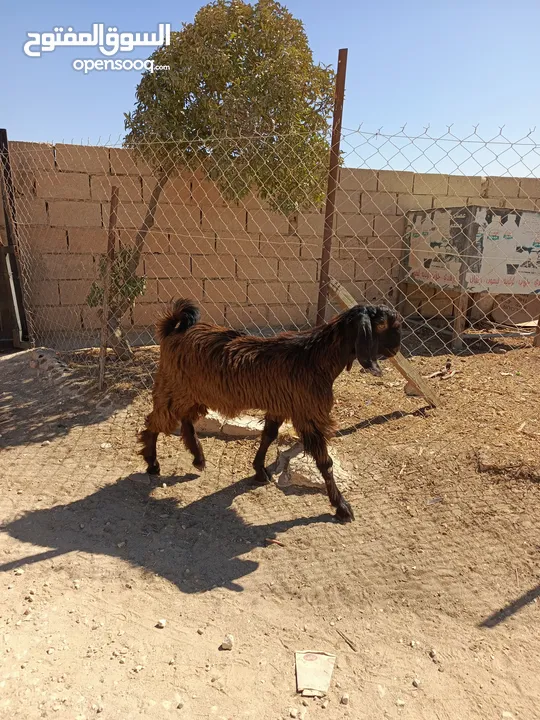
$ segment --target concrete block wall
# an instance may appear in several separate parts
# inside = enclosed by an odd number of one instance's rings
[[[303,326],[315,319],[324,218],[321,208],[287,217],[271,212],[263,201],[252,194],[236,205],[226,203],[216,186],[198,175],[185,174],[168,182],[160,201],[153,230],[149,234],[138,272],[148,278],[146,291],[123,321],[133,332],[152,327],[164,303],[174,296],[187,295],[200,302],[205,319],[238,327],[262,327],[266,325]],[[113,183],[119,186],[118,232],[121,245],[130,247],[141,224],[155,181],[150,168],[124,149],[11,142],[10,152],[17,198],[18,228],[26,271],[26,296],[33,324],[40,333],[96,332],[98,325],[97,312],[86,305],[86,297],[97,272],[99,256],[106,252],[110,189]],[[393,301],[400,272],[405,214],[408,210],[455,206],[470,203],[536,210],[540,205],[540,180],[531,179],[466,177],[381,170],[341,169],[331,273],[360,301],[372,302]],[[453,312],[447,293],[411,288],[406,312],[420,309]]]

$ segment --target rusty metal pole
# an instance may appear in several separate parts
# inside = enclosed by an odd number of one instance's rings
[[[100,350],[99,365],[99,390],[103,388],[104,379],[107,344],[109,332],[110,295],[111,275],[115,257],[115,241],[116,233],[117,213],[119,197],[119,190],[117,186],[112,186],[111,191],[110,211],[107,248],[106,265],[104,280],[102,313]]]
[[[348,49],[339,49],[333,120],[330,157],[325,214],[325,218],[322,251],[317,311],[317,325],[324,323],[326,311],[329,286],[329,269],[331,256],[336,196],[338,181],[341,133],[345,86],[347,57]]]

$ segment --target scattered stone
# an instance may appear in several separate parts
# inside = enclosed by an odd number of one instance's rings
[[[181,709],[183,708],[185,703],[183,702],[185,701],[181,700],[176,704],[177,709]]]
[[[290,717],[293,718],[297,718],[298,716],[298,710],[294,708],[291,708],[289,712]]]
[[[49,648],[47,651],[48,656],[49,655],[52,655],[54,653],[54,649],[53,648]]]
[[[415,688],[419,688],[421,683],[419,682],[421,681],[415,678],[416,679],[413,679],[412,684]]]
[[[308,703],[307,699],[304,698],[302,701],[302,704],[307,707],[309,703]]]
[[[405,706],[405,702],[403,699],[399,698],[396,701],[396,705],[399,707],[403,707]]]
[[[328,707],[329,703],[330,702],[326,699],[321,703],[321,707],[322,709],[326,709]]]
[[[136,673],[140,673],[144,668],[144,667],[140,665],[136,665],[133,671]]]
[[[277,475],[277,486],[283,488],[294,486],[299,486],[316,488],[326,493],[325,483],[312,457],[305,454],[302,443],[298,443],[286,450],[278,451],[277,460],[268,467],[269,475]],[[329,451],[333,461],[333,470],[335,479],[340,488],[347,489],[350,485],[350,476],[337,457],[334,451]]]
[[[24,570],[21,568],[16,568],[14,572],[15,575],[20,576],[24,574]]]
[[[435,649],[431,649],[429,652],[429,655],[431,659],[435,662],[439,661],[438,660],[438,657]]]
[[[348,705],[349,703],[350,698],[348,693],[344,693],[341,698],[340,702],[344,705]]]
[[[234,636],[230,634],[229,634],[227,635],[226,635],[220,647],[221,650],[232,650],[233,648],[234,640]]]
[[[112,448],[112,444],[107,442],[105,442],[100,445],[101,449],[110,449]]]
[[[204,629],[203,628],[199,628],[198,627],[197,632],[199,635],[203,635],[204,631]]]
[[[52,443],[48,440],[46,440],[41,443],[42,448],[43,447],[48,446]]]
[[[156,625],[157,628],[161,629],[165,628],[167,623],[166,619],[159,619]]]

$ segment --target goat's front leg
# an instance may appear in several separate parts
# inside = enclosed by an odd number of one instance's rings
[[[269,483],[271,479],[265,467],[266,454],[271,444],[277,439],[280,427],[284,420],[277,419],[267,416],[261,438],[261,441],[253,462],[253,468],[255,471],[255,481],[259,483]]]
[[[332,506],[336,508],[336,518],[342,522],[350,522],[354,520],[354,514],[351,505],[345,499],[335,483],[333,471],[333,462],[328,452],[327,442],[323,434],[317,430],[300,433],[304,445],[305,451],[313,457],[322,476],[325,482],[328,496]]]
[[[139,435],[139,441],[143,446],[140,452],[147,464],[147,473],[153,475],[160,475],[160,466],[157,460],[157,445],[158,433],[145,428]]]

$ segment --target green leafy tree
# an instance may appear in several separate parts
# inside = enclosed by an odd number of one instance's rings
[[[297,210],[322,202],[326,188],[329,120],[333,106],[334,74],[331,69],[314,63],[302,22],[274,0],[264,0],[251,4],[237,0],[218,0],[201,8],[192,23],[171,34],[171,43],[156,50],[151,57],[156,65],[168,65],[170,70],[144,74],[137,89],[135,110],[125,115],[125,147],[132,149],[154,169],[157,180],[142,226],[137,234],[128,270],[135,274],[147,233],[154,224],[156,207],[168,177],[183,169],[199,170],[215,182],[226,199],[237,201],[253,189],[276,210],[288,215]],[[116,307],[113,314],[119,323],[123,307]]]

